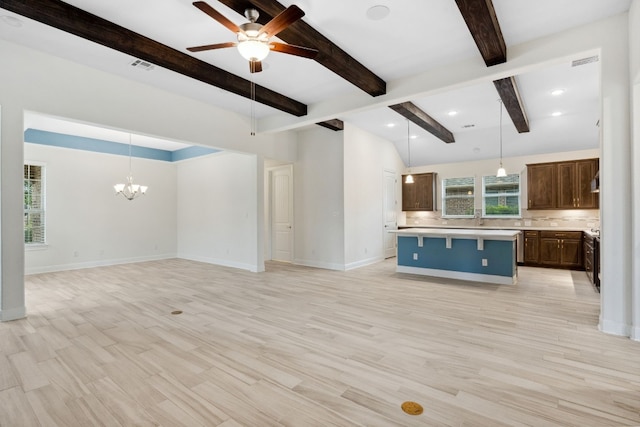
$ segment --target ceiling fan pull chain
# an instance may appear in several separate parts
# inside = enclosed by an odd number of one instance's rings
[[[252,78],[250,85],[251,106],[250,111],[250,132],[251,136],[255,136],[256,128],[255,105],[255,83]],[[252,67],[254,66],[254,62],[251,62]]]

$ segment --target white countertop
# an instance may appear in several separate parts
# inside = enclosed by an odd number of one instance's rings
[[[476,226],[436,225],[412,225],[398,225],[398,227],[408,228],[435,229],[458,229],[481,230],[512,230],[555,231],[578,231],[590,233],[597,237],[598,234],[590,231],[589,229],[573,227],[561,227],[555,226],[551,227],[531,226],[498,226],[480,225]]]
[[[463,228],[409,228],[411,229],[394,230],[390,230],[389,233],[393,233],[399,236],[419,236],[447,238],[470,239],[503,240],[515,240],[521,229],[513,230],[502,230]]]

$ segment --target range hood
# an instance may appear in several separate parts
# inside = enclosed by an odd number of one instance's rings
[[[598,193],[599,191],[599,186],[600,182],[599,177],[599,171],[598,171],[593,179],[592,178],[591,185],[591,192],[594,193]]]

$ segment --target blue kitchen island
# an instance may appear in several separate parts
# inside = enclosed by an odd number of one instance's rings
[[[397,272],[499,284],[517,284],[516,243],[519,230],[439,229],[435,228],[413,228],[388,231],[397,234]]]

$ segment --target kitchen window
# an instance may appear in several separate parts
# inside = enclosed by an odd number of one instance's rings
[[[45,198],[44,165],[32,164],[24,164],[24,177],[23,181],[24,195],[24,242],[29,245],[38,244],[45,244]]]
[[[442,195],[443,217],[466,218],[474,217],[475,177],[465,177],[463,178],[448,178],[442,180]]]
[[[483,199],[482,208],[483,217],[496,218],[518,218],[521,216],[520,209],[520,174],[510,174],[505,177],[487,176],[483,177],[482,195]]]

